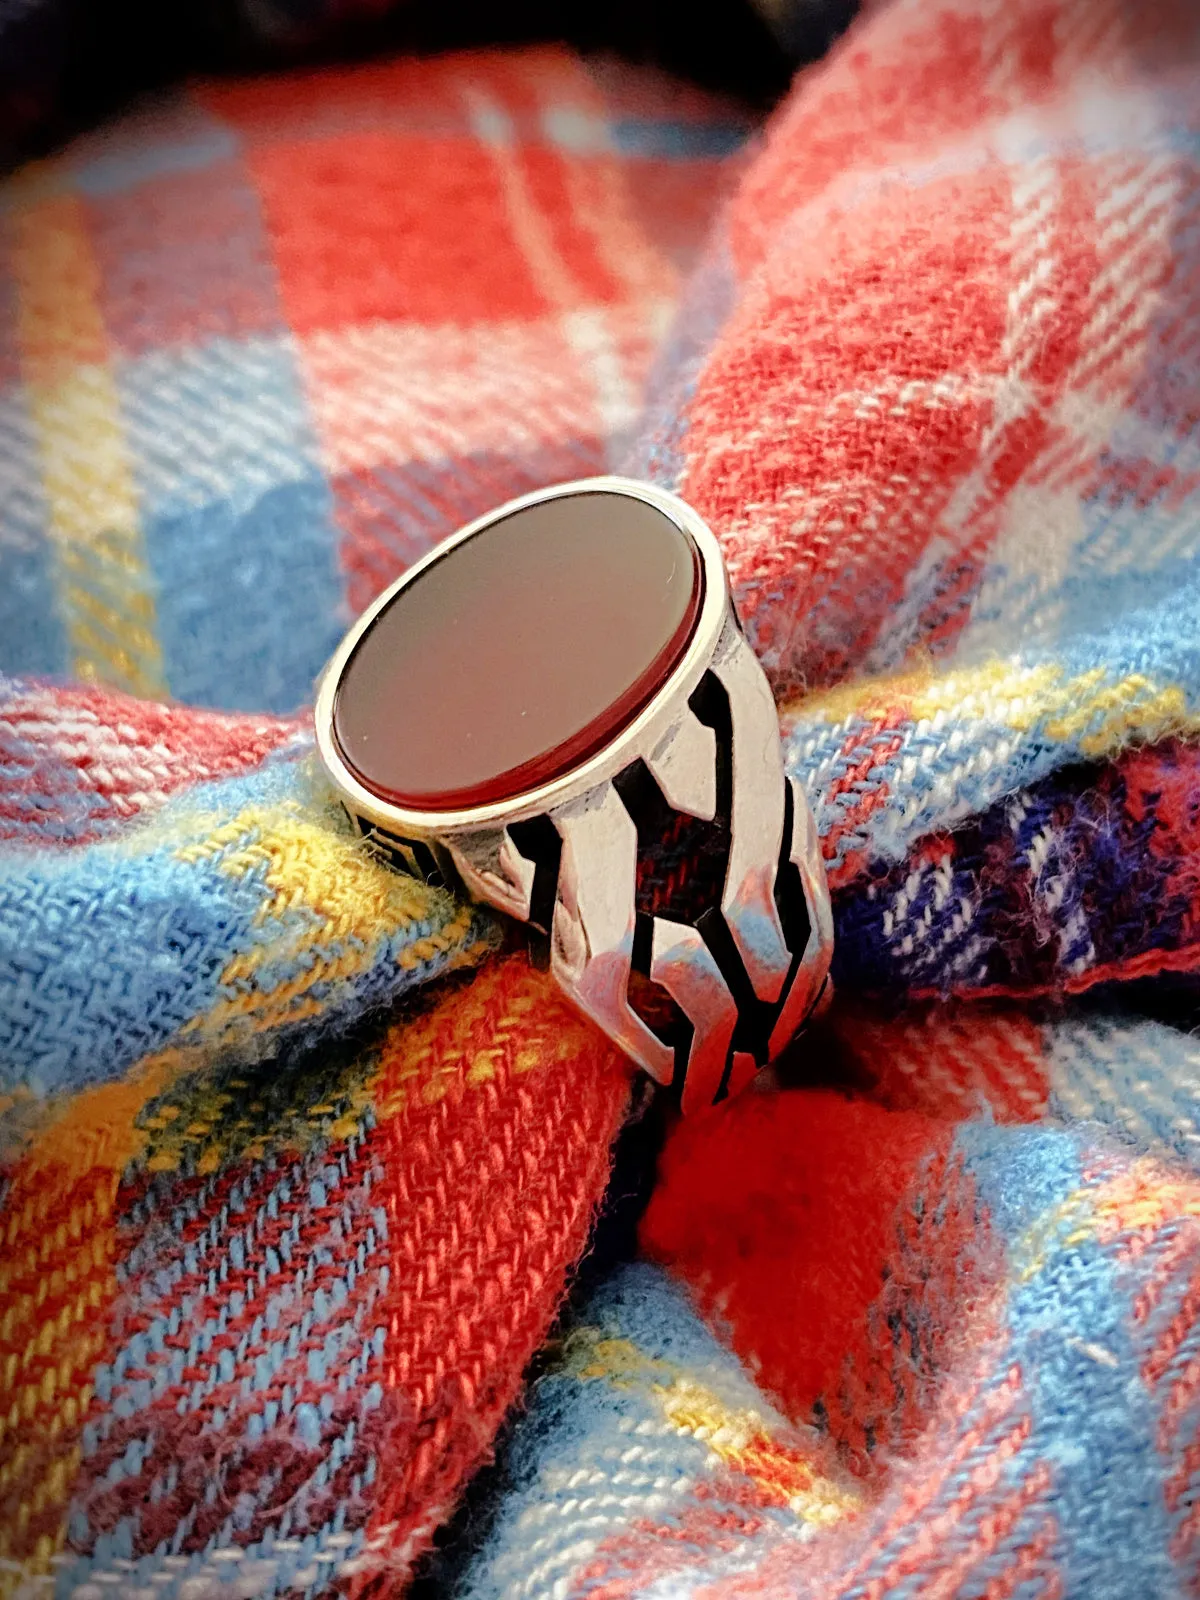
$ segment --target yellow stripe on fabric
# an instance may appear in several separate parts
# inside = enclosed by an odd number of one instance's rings
[[[470,984],[454,990],[389,1037],[380,1061],[374,1093],[376,1110],[381,1121],[400,1113],[410,1103],[436,1104],[463,1084],[472,1090],[493,1081],[504,1067],[516,1077],[531,1072],[572,1071],[596,1039],[591,1025],[570,1007],[551,978],[516,957],[487,964],[472,977]]]
[[[109,1331],[109,1309],[116,1295],[115,1205],[119,1178],[146,1141],[136,1122],[140,1111],[162,1088],[170,1068],[165,1058],[126,1081],[89,1090],[71,1098],[44,1124],[15,1168],[0,1223],[0,1501],[11,1509],[0,1527],[0,1600],[16,1596],[24,1583],[48,1573],[65,1540],[67,1509],[80,1458],[79,1432],[92,1395],[92,1372],[104,1353]]]
[[[1113,753],[1131,742],[1154,742],[1178,733],[1194,732],[1200,721],[1194,714],[1189,714],[1186,697],[1180,686],[1160,687],[1141,674],[1133,674],[1114,683],[1104,683],[1102,672],[1096,671],[1094,685],[1077,680],[1070,686],[1081,689],[1079,703],[1063,714],[1047,722],[1046,730],[1051,738],[1064,741],[1078,741],[1084,754],[1094,758]]]
[[[1107,1246],[1126,1235],[1144,1249],[1164,1227],[1177,1225],[1181,1220],[1200,1218],[1200,1183],[1167,1167],[1150,1155],[1135,1159],[1126,1170],[1106,1181],[1084,1186],[1068,1194],[1046,1215],[1037,1219],[1012,1248],[1010,1256],[1016,1281],[1025,1283],[1041,1272],[1053,1254],[1091,1241]]]
[[[108,683],[143,696],[160,696],[166,691],[152,589],[139,522],[136,490],[120,419],[120,407],[99,300],[100,280],[81,201],[69,196],[41,198],[31,179],[25,204],[19,179],[10,220],[13,271],[17,290],[16,327],[31,416],[38,442],[51,537],[56,556],[56,585],[76,676]]]
[[[145,1166],[151,1172],[189,1169],[206,1176],[232,1161],[259,1160],[269,1152],[304,1153],[316,1139],[346,1138],[359,1133],[368,1107],[384,1122],[416,1103],[435,1104],[460,1087],[473,1091],[493,1081],[502,1068],[516,1076],[539,1071],[572,1071],[595,1040],[594,1030],[569,1008],[551,979],[515,957],[486,966],[464,987],[450,987],[423,1010],[396,1021],[378,1047],[347,1059],[318,1055],[290,1070],[286,1096],[276,1095],[257,1064],[246,1062],[232,1075],[212,1069],[220,1056],[203,1044],[171,1054],[172,1077],[166,1092],[143,1112],[139,1124],[146,1136]],[[482,945],[463,945],[459,962],[487,954]]]
[[[1010,1251],[1013,1277],[1019,1285],[1029,1282],[1043,1271],[1051,1255],[1066,1246],[1094,1236],[1094,1219],[1091,1214],[1094,1192],[1085,1188],[1070,1193],[1048,1212],[1038,1217],[1025,1233],[1015,1241]]]
[[[176,1172],[186,1168],[200,1176],[210,1175],[236,1162],[260,1161],[270,1152],[302,1157],[315,1143],[362,1133],[362,1118],[371,1103],[371,1086],[378,1059],[369,1052],[351,1056],[314,1054],[307,1065],[297,1065],[289,1072],[286,1094],[275,1096],[274,1069],[249,1062],[237,1076],[214,1069],[214,1054],[201,1048],[180,1054],[181,1062],[190,1062],[164,1095],[147,1107],[139,1122],[147,1137],[143,1161],[147,1172]]]
[[[746,1475],[773,1498],[785,1504],[799,1520],[817,1526],[829,1526],[860,1509],[862,1497],[830,1480],[795,1446],[774,1439],[762,1414],[752,1410],[730,1407],[710,1389],[682,1375],[666,1387],[656,1386],[655,1393],[668,1423],[702,1441],[719,1460]]]
[[[662,1410],[664,1419],[674,1432],[689,1434],[704,1444],[720,1462],[746,1475],[775,1502],[786,1505],[803,1522],[826,1527],[859,1510],[863,1500],[853,1489],[831,1480],[795,1441],[787,1442],[773,1437],[767,1419],[756,1410],[728,1405],[715,1391],[681,1371],[672,1363],[648,1356],[629,1339],[599,1336],[598,1330],[584,1328],[571,1337],[566,1350],[567,1370],[583,1381],[602,1379],[617,1388],[644,1387]]]
[[[999,660],[934,677],[929,671],[847,685],[783,707],[782,715],[799,723],[839,723],[855,717],[867,721],[894,714],[917,723],[950,720],[1028,732],[1041,722],[1049,739],[1076,745],[1092,759],[1113,755],[1132,742],[1146,742],[1200,730],[1200,713],[1189,707],[1184,691],[1176,685],[1158,684],[1140,672],[1113,681],[1101,667],[1068,678],[1054,663],[1030,667]]]
[[[230,958],[221,975],[222,987],[235,992],[188,1026],[187,1033],[214,1037],[241,1023],[257,1033],[319,1014],[326,1003],[313,997],[314,988],[354,976],[373,965],[381,943],[415,924],[435,919],[446,902],[443,893],[384,865],[351,836],[304,817],[297,804],[271,808],[250,807],[200,841],[183,846],[176,854],[183,861],[213,860],[222,874],[234,878],[259,877],[266,894],[254,918],[259,927],[280,923],[276,935]],[[475,917],[471,906],[462,906],[445,924],[406,944],[395,959],[403,970],[412,970],[446,953],[465,963],[482,953],[483,946],[463,942]],[[280,965],[286,965],[292,975],[274,980]],[[262,976],[268,966],[273,980],[268,988]]]

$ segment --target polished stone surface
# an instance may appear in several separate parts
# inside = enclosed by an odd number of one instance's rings
[[[551,781],[601,749],[641,711],[686,651],[702,602],[702,568],[691,539],[665,515],[645,502],[613,492],[590,492],[536,504],[508,516],[456,547],[395,596],[360,640],[343,672],[334,707],[334,734],[344,759],[365,788],[386,801],[412,809],[440,811],[481,805],[516,796]]]

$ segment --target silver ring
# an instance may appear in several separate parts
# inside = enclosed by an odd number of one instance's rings
[[[385,591],[352,626],[323,673],[316,705],[316,736],[322,762],[355,826],[404,870],[457,887],[528,926],[533,959],[551,970],[568,997],[658,1082],[675,1087],[685,1111],[722,1099],[778,1055],[810,1016],[826,989],[833,937],[829,894],[812,816],[801,787],[784,772],[776,710],[768,682],[737,621],[719,543],[694,510],[662,489],[614,476],[566,483],[508,502],[449,537]],[[635,568],[623,592],[617,562],[624,550]]]

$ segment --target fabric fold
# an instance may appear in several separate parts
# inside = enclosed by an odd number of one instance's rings
[[[0,414],[7,492],[0,539],[0,987],[0,1596],[379,1597],[401,1594],[540,1368],[495,1479],[509,1488],[455,1568],[480,1597],[828,1595],[1141,1598],[1188,1592],[1197,1576],[1196,1060],[1188,1033],[1120,1011],[1170,973],[1185,1023],[1196,978],[1196,610],[1197,23],[1190,7],[1101,0],[900,0],[875,9],[793,92],[748,157],[745,113],[693,91],[545,51],[492,53],[206,85],[146,109],[10,182],[1,239]],[[690,499],[723,542],[748,635],[776,684],[789,763],[812,797],[835,900],[839,1009],[771,1083],[668,1135],[636,1262],[600,1285],[544,1350],[580,1267],[632,1096],[628,1069],[478,913],[381,867],[355,840],[315,776],[302,703],[345,620],[437,539],[514,492],[629,461]],[[637,422],[652,354],[665,337],[649,413]]]

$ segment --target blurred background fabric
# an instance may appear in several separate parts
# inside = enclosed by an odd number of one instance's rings
[[[13,186],[3,224],[6,516],[0,596],[0,666],[10,672],[62,673],[152,696],[229,709],[295,711],[349,620],[405,566],[461,523],[529,487],[606,470],[637,417],[647,371],[751,123],[744,108],[641,70],[548,48],[385,61],[310,73],[222,82],[160,96],[75,142],[48,167],[27,169]]]
[[[10,177],[2,205],[0,634],[0,1000],[0,1595],[246,1600],[261,1595],[587,1597],[1157,1600],[1194,1593],[1200,1568],[1200,1201],[1195,1028],[1200,1014],[1200,402],[1196,368],[1200,21],[1192,5],[1111,0],[899,0],[869,9],[764,123],[745,97],[553,42],[210,75],[156,89]],[[389,869],[354,837],[315,767],[307,705],[313,677],[347,617],[446,531],[517,490],[614,464],[683,492],[721,539],[746,632],[774,682],[787,765],[809,794],[834,901],[837,1001],[826,1022],[755,1091],[681,1125],[480,909]]]
[[[713,0],[699,12],[677,0],[563,5],[557,0],[511,0],[501,7],[468,0],[441,6],[426,0],[192,0],[166,7],[144,0],[13,0],[0,11],[0,161],[40,152],[146,91],[160,89],[188,75],[369,58],[398,50],[423,53],[466,47],[558,42],[585,51],[613,51],[634,62],[654,65],[765,104],[779,97],[796,62],[817,59],[852,17],[856,0]]]

